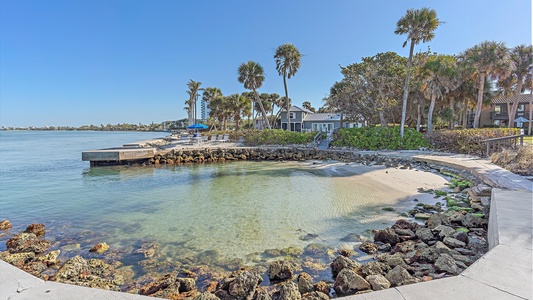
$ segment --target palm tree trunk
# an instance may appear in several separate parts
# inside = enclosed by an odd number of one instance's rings
[[[420,132],[421,122],[421,105],[420,101],[417,105],[417,120],[416,129],[419,133]]]
[[[473,128],[479,128],[479,124],[482,106],[483,97],[483,93],[485,78],[485,73],[480,73],[479,76],[479,85],[476,110],[475,115],[474,121]]]
[[[519,74],[517,78],[517,89],[514,98],[515,98],[511,109],[508,113],[509,113],[509,121],[508,128],[512,128],[514,124],[514,122],[513,122],[516,117],[518,107],[522,88],[523,80],[521,75]]]
[[[254,90],[253,90],[256,101],[259,105],[262,113],[263,119],[268,129],[271,129],[271,127],[268,121],[267,115],[263,105],[258,96],[257,92]]]
[[[433,88],[431,96],[431,100],[428,112],[427,125],[427,132],[428,134],[432,134],[433,128],[432,120],[433,118],[433,113],[435,105],[436,99],[436,93],[434,89]]]
[[[452,97],[450,97],[450,103],[449,101],[450,110],[452,114],[451,119],[449,121],[449,130],[454,129],[454,123],[456,120],[456,116],[454,112],[456,111],[454,110],[455,104],[455,99]]]
[[[286,80],[286,75],[285,73],[283,77],[285,94],[286,99],[287,117],[287,130],[291,131],[290,122],[290,111],[289,113],[290,107],[290,103],[288,95],[288,90]],[[286,71],[283,72],[286,73]]]
[[[380,123],[382,127],[388,127],[388,123],[384,116],[383,110],[379,110]]]
[[[533,123],[533,101],[532,103],[533,95],[533,88],[530,88],[529,91],[529,123],[527,131],[530,136],[531,134],[531,123]]]
[[[402,104],[402,113],[400,131],[400,135],[403,139],[404,133],[404,128],[406,117],[407,103],[408,97],[409,81],[412,62],[412,58],[414,49],[414,43],[412,39],[411,38],[411,42],[409,56],[408,60],[407,73],[404,85],[404,90]]]
[[[467,128],[468,116],[468,99],[465,98],[464,103],[464,110],[463,114],[462,123],[463,128]]]

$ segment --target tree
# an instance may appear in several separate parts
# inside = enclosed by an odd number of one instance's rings
[[[406,116],[407,104],[409,88],[409,80],[411,69],[414,46],[422,41],[423,43],[430,41],[434,38],[434,32],[442,22],[437,18],[437,14],[435,10],[423,7],[425,8],[415,10],[410,8],[406,13],[397,23],[395,34],[407,34],[407,38],[403,45],[404,48],[410,40],[411,41],[407,68],[407,72],[404,85],[402,105],[402,111],[400,133],[402,138],[404,135],[404,128]]]
[[[244,96],[237,93],[226,97],[226,104],[228,109],[229,117],[233,118],[235,122],[235,129],[239,131],[239,125],[241,118],[241,116],[243,112],[249,104],[249,99]]]
[[[465,68],[470,68],[472,76],[477,77],[477,84],[478,92],[476,109],[473,126],[475,128],[479,128],[479,118],[480,118],[483,101],[483,96],[485,81],[486,77],[495,78],[505,73],[507,69],[506,66],[508,59],[508,49],[506,48],[504,43],[492,41],[485,41],[466,50],[460,56]]]
[[[252,61],[248,61],[247,63],[243,63],[239,66],[238,71],[238,81],[243,84],[245,88],[253,91],[254,95],[255,102],[259,104],[262,112],[263,119],[268,129],[271,129],[265,110],[259,98],[256,90],[261,87],[263,82],[265,78],[263,69],[261,65],[257,63]]]
[[[421,88],[426,96],[431,100],[428,112],[427,128],[430,135],[433,130],[433,113],[437,99],[442,99],[446,93],[452,91],[460,85],[459,71],[457,67],[457,61],[454,56],[444,55],[434,55],[429,57],[425,65],[420,69],[423,77],[423,84]],[[450,111],[454,111],[451,108]]]
[[[528,74],[532,71],[533,50],[532,46],[520,45],[510,50],[511,72],[511,76],[516,79],[516,86],[513,104],[511,109],[508,111],[509,115],[509,128],[512,128],[517,111],[521,93],[522,93],[522,89]]]
[[[302,108],[304,108],[310,111],[315,112],[315,109],[309,101],[304,101],[302,104]]]
[[[185,102],[188,107],[187,112],[188,110],[188,126],[192,125],[196,123],[196,115],[195,117],[196,111],[196,103],[198,95],[198,91],[202,90],[204,90],[200,88],[201,84],[201,82],[197,82],[191,79],[190,79],[186,86],[190,89],[187,92],[189,96],[189,100]]]
[[[279,46],[276,50],[276,52],[274,56],[276,64],[276,70],[278,71],[279,75],[283,77],[284,86],[285,94],[285,99],[289,99],[287,83],[286,79],[291,77],[296,74],[300,66],[300,61],[302,56],[298,49],[292,44],[288,43]],[[291,131],[289,114],[290,106],[289,101],[287,101],[286,110],[287,108],[287,130]]]

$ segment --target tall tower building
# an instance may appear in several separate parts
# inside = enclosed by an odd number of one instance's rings
[[[202,99],[201,102],[201,120],[204,124],[209,117],[209,114],[211,110],[210,111],[209,105],[206,101]]]

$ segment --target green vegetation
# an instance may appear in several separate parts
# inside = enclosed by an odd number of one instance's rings
[[[486,151],[486,145],[482,140],[506,136],[516,135],[521,132],[518,128],[485,128],[481,129],[446,130],[435,131],[430,137],[431,142],[434,147],[442,151],[479,155],[483,156]]]
[[[407,129],[403,140],[400,136],[400,132],[399,127],[381,127],[366,127],[358,128],[342,129],[336,134],[332,143],[335,146],[341,146],[354,147],[358,149],[373,150],[390,149],[388,150],[409,149],[417,149],[429,146],[429,145],[423,134],[418,132],[413,129]]]
[[[295,132],[278,129],[274,129],[268,130],[250,130],[243,132],[244,144],[248,146],[271,145],[300,145],[307,144],[312,142],[315,134],[314,132],[304,133]]]

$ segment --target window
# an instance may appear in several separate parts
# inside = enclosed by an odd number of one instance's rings
[[[519,104],[518,106],[518,110],[519,112],[523,112],[525,109],[525,104]]]
[[[501,105],[496,105],[494,111],[496,115],[502,114],[501,113]]]
[[[291,112],[289,113],[290,119],[294,119],[295,117],[295,113],[293,112]]]

